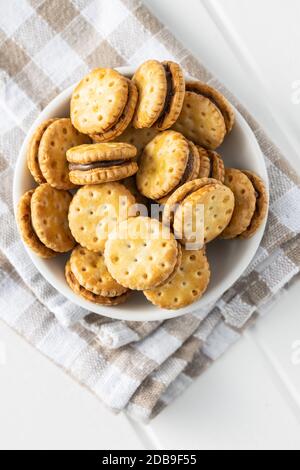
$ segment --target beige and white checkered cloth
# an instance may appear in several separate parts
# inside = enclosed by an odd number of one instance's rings
[[[245,109],[203,67],[138,0],[0,0],[0,228],[0,317],[38,349],[98,396],[107,406],[116,411],[124,410],[137,419],[145,420],[154,417],[240,337],[243,330],[263,313],[285,285],[300,271],[300,189],[299,180],[284,158]],[[113,321],[91,314],[73,305],[59,294],[40,276],[25,253],[16,230],[13,212],[11,191],[14,167],[20,146],[32,122],[52,98],[95,66],[109,66],[136,65],[148,58],[171,59],[179,62],[188,73],[212,84],[224,92],[243,114],[255,133],[266,158],[271,188],[271,207],[266,234],[254,261],[242,278],[210,309],[163,322],[143,323]]]

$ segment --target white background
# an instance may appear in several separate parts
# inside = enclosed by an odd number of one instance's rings
[[[114,416],[91,394],[74,382],[55,366],[0,322],[0,448],[67,449],[135,449],[139,448],[202,449],[300,449],[300,285],[298,280],[291,289],[280,298],[269,314],[203,376],[180,398],[148,426],[141,426],[130,422],[122,415]],[[147,0],[145,2],[153,11],[194,54],[242,101],[261,123],[295,166],[300,169],[299,151],[300,145],[299,119],[300,113],[299,93],[293,87],[300,89],[300,68],[299,52],[300,38],[300,2],[295,0]]]

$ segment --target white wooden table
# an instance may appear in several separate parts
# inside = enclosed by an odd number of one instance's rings
[[[88,392],[82,388],[5,326],[0,323],[0,448],[136,449],[141,448],[202,449],[300,449],[300,284],[297,280],[293,287],[278,300],[271,313],[266,316],[235,346],[205,374],[180,398],[148,426],[141,426],[130,422],[123,416],[113,416]],[[299,28],[300,6],[298,0],[193,0],[144,0],[154,13],[206,64],[249,109],[264,126],[277,144],[283,149],[292,163],[300,169],[300,160],[297,154],[300,147],[300,63],[299,56],[300,32]]]

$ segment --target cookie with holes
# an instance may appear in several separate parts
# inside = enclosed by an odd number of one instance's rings
[[[185,88],[184,76],[181,68],[177,63],[170,61],[160,62],[156,60],[149,60],[140,65],[132,79],[138,89],[139,96],[136,111],[133,120],[134,127],[139,128],[146,128],[154,126],[161,131],[169,128],[174,124],[180,113],[183,104]]]
[[[49,125],[42,135],[39,147],[38,154],[39,167],[46,181],[52,186],[58,189],[71,189],[75,187],[74,183],[72,183],[69,177],[69,168],[66,156],[67,151],[72,147],[83,144],[86,144],[91,142],[90,138],[86,135],[82,134],[72,126],[71,120],[68,118],[64,118],[60,119],[57,119]]]
[[[213,88],[201,82],[193,81],[186,82],[186,91],[182,110],[173,128],[182,133],[189,139],[193,140],[197,144],[210,150],[214,150],[221,145],[226,135],[232,129],[234,122],[234,114],[231,106],[224,96],[219,92]]]
[[[153,289],[144,291],[144,294],[149,301],[160,308],[171,309],[178,309],[190,305],[201,298],[207,289],[210,279],[210,267],[204,249],[196,251],[182,249],[182,258],[178,269],[174,277],[163,286]]]
[[[231,169],[226,169],[225,176],[225,185],[233,192],[235,200],[235,206],[233,214],[229,224],[222,234],[222,238],[229,239],[236,238],[248,229],[250,225],[256,209],[256,195],[254,187],[252,183],[246,174],[239,170],[229,168]]]
[[[151,141],[146,146],[139,161],[139,169],[136,176],[137,186],[140,192],[149,199],[158,200],[170,193],[179,185],[184,183],[191,175],[194,171],[196,160],[194,153],[194,146],[187,141],[182,134],[171,130],[167,130],[159,134]]]
[[[70,205],[68,218],[70,229],[76,241],[82,246],[94,252],[103,252],[104,248],[109,232],[115,228],[116,224],[131,215],[130,209],[135,203],[135,197],[121,183],[114,182],[97,185],[87,185],[80,188],[74,196]]]
[[[100,134],[106,132],[114,126],[120,118],[124,110],[128,100],[129,88],[128,79],[115,70],[108,68],[97,68],[92,71],[81,80],[72,93],[70,109],[70,115],[72,123],[76,129],[85,134]]]
[[[130,295],[130,291],[128,290],[122,294],[114,297],[106,297],[95,293],[89,290],[82,286],[75,275],[72,270],[70,261],[67,261],[65,268],[65,276],[67,283],[71,289],[74,293],[88,301],[105,306],[111,307],[112,306],[119,305],[123,303],[128,299]]]
[[[42,122],[34,131],[32,135],[28,146],[27,153],[26,158],[27,156],[27,164],[28,168],[36,183],[41,184],[47,182],[41,171],[38,158],[39,148],[42,137],[44,133],[49,126],[51,124],[55,121],[55,117],[54,119],[49,119]]]
[[[111,276],[107,269],[104,261],[104,257],[102,253],[96,253],[78,245],[72,252],[70,259],[70,267],[79,284],[92,293],[106,297],[116,297],[126,293],[128,289],[117,283]]]
[[[25,244],[33,251],[42,258],[48,259],[53,257],[57,255],[58,253],[47,247],[38,237],[34,229],[32,224],[31,211],[31,201],[34,189],[26,192],[20,199],[18,204],[17,215],[17,222],[21,236]]]
[[[97,184],[113,181],[117,181],[131,176],[137,172],[138,166],[134,159],[136,155],[136,149],[133,145],[125,143],[110,142],[106,143],[98,143],[87,145],[76,146],[68,150],[67,155],[67,159],[69,163],[69,176],[71,181],[76,185]]]
[[[128,87],[128,98],[126,104],[122,113],[116,123],[106,131],[100,133],[92,134],[91,137],[95,142],[106,142],[114,140],[124,132],[132,120],[134,112],[136,107],[138,96],[137,88],[131,80],[127,79]]]
[[[127,220],[120,223],[116,230],[110,233],[106,243],[104,255],[107,268],[114,279],[120,284],[130,289],[141,290],[150,289],[164,284],[173,273],[178,266],[178,258],[180,254],[177,241],[172,233],[157,220],[142,216],[138,217],[132,217]]]
[[[39,240],[48,248],[53,251],[61,253],[70,251],[75,246],[75,241],[68,226],[68,214],[69,208],[72,198],[71,194],[67,191],[54,188],[47,183],[45,183],[36,188],[31,198],[31,218],[32,226]]]
[[[232,217],[235,202],[233,193],[231,189],[219,183],[205,184],[200,188],[186,196],[175,212],[173,225],[175,235],[181,242],[184,245],[190,244],[196,248],[200,248],[205,244],[210,242],[219,236],[228,225]]]

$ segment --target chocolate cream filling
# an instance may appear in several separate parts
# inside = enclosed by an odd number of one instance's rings
[[[170,68],[168,64],[163,64],[164,69],[165,69],[167,84],[167,89],[165,101],[164,106],[157,120],[157,123],[161,123],[164,119],[165,117],[170,111],[172,99],[175,93],[175,91],[173,87],[173,79],[172,74]]]
[[[100,161],[83,164],[79,163],[69,163],[69,170],[72,171],[78,170],[81,171],[86,171],[94,169],[103,168],[105,168],[124,165],[131,161],[132,160],[113,160],[109,161]]]

